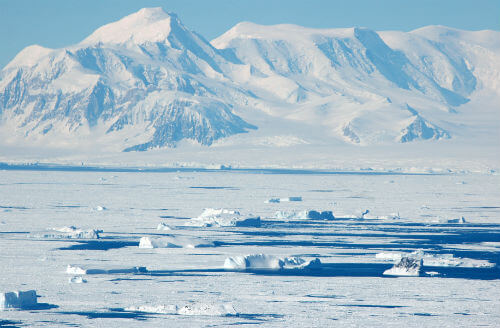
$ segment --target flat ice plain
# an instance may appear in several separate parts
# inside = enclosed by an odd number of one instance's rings
[[[0,170],[0,292],[37,290],[38,306],[27,309],[12,309],[0,312],[0,327],[137,327],[220,327],[224,326],[301,327],[363,326],[380,327],[497,327],[500,320],[500,176],[496,174],[429,174],[425,175],[356,173],[207,170],[190,170],[158,172]],[[260,227],[186,225],[189,219],[199,217],[205,208],[223,208],[261,219]],[[265,254],[251,258],[264,262],[298,257],[305,261],[320,260],[321,266],[308,269],[285,265],[274,269],[259,267],[242,271],[224,268],[226,258]],[[386,276],[382,273],[390,268],[404,255],[412,254],[423,259],[422,275],[418,276]],[[209,241],[212,247],[138,248],[141,237]],[[277,215],[278,211],[292,213],[307,210],[332,211],[335,218],[326,220]],[[265,203],[271,198],[303,197],[301,202]],[[91,233],[75,234],[94,229],[98,234],[98,239]],[[161,222],[171,230],[156,230]],[[67,274],[68,264],[75,270]],[[87,271],[82,275],[75,267]]]

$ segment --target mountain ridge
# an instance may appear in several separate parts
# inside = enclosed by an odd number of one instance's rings
[[[78,44],[58,49],[30,46],[21,51],[0,73],[0,118],[4,126],[12,124],[17,139],[32,140],[78,136],[79,140],[92,133],[102,133],[102,140],[115,143],[124,151],[146,150],[161,147],[174,147],[182,140],[191,140],[201,145],[208,146],[244,132],[249,139],[263,135],[273,138],[273,128],[263,127],[260,117],[290,127],[296,122],[326,132],[315,139],[297,130],[288,133],[308,142],[336,140],[359,145],[374,145],[454,138],[462,114],[460,108],[483,88],[499,95],[500,58],[494,51],[498,45],[494,37],[495,31],[470,32],[438,26],[429,26],[409,32],[388,31],[378,32],[366,28],[314,29],[288,24],[265,26],[247,22],[240,23],[210,42],[185,27],[174,13],[165,13],[160,7],[142,10],[99,28]],[[473,43],[471,33],[478,36],[479,42]]]

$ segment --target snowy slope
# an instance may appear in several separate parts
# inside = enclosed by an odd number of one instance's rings
[[[291,25],[263,26],[243,21],[210,43],[184,26],[175,14],[165,13],[160,7],[142,10],[98,29],[79,44],[60,49],[48,49],[35,45],[24,49],[0,73],[0,109],[2,144],[15,148],[21,145],[49,146],[53,149],[72,149],[73,154],[88,148],[109,152],[138,151],[161,147],[187,147],[193,144],[208,146],[216,151],[240,149],[247,147],[261,149],[289,147],[299,145],[328,147],[345,145],[368,146],[406,144],[429,139],[428,147],[445,142],[470,142],[472,146],[488,142],[496,147],[499,124],[497,103],[500,99],[500,32],[492,31],[469,32],[438,26],[430,26],[406,33],[397,31],[377,32],[364,28],[314,29]]]
[[[111,133],[125,129],[131,130],[125,136],[133,140],[125,141],[126,150],[144,150],[149,148],[174,145],[178,141],[185,138],[193,139],[202,144],[210,145],[216,139],[236,133],[242,133],[253,127],[232,113],[232,103],[218,96],[214,90],[221,89],[235,97],[245,91],[237,90],[222,74],[218,64],[227,62],[207,41],[185,28],[174,14],[168,14],[159,8],[141,10],[114,23],[101,27],[79,44],[61,49],[51,50],[36,46],[26,48],[2,71],[0,89],[2,120],[28,137],[85,135],[97,133]]]
[[[250,23],[240,23],[212,42],[216,48],[233,50],[239,59],[248,66],[246,74],[240,74],[234,78],[256,94],[271,100],[264,109],[272,115],[329,126],[334,133],[353,143],[370,144],[385,142],[406,142],[418,139],[436,139],[449,138],[454,134],[440,127],[443,121],[453,120],[458,108],[469,101],[470,96],[477,90],[486,86],[498,93],[500,58],[495,53],[500,33],[491,31],[477,32],[458,31],[442,27],[432,27],[408,33],[400,32],[377,32],[362,28],[338,29],[312,29],[291,25],[262,26]]]

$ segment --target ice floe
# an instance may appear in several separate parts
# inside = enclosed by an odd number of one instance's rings
[[[203,212],[197,217],[189,220],[185,223],[186,226],[209,227],[215,226],[218,227],[226,227],[230,226],[243,227],[261,227],[261,222],[260,217],[248,216],[244,216],[238,211],[220,208],[219,209],[209,208],[205,208]]]
[[[409,257],[402,257],[400,261],[391,268],[383,272],[384,275],[401,276],[419,276],[421,273],[422,259],[417,259]]]
[[[309,269],[318,268],[321,266],[321,262],[318,258],[308,261],[298,257],[290,257],[280,258],[275,256],[263,254],[252,254],[254,255],[227,257],[224,263],[224,268],[230,270],[272,270],[295,269]]]
[[[79,229],[74,226],[67,226],[69,227],[53,228],[49,228],[47,232],[37,233],[31,233],[29,236],[32,238],[63,239],[99,239],[99,233],[102,233],[102,230],[95,229],[91,229],[85,230]]]
[[[0,293],[0,310],[3,310],[12,308],[21,309],[26,309],[35,308],[37,305],[37,296],[35,290],[29,290],[27,291],[18,291],[12,292]]]
[[[302,211],[275,211],[274,218],[286,220],[303,219],[308,219],[327,220],[331,220],[335,219],[332,211],[325,211],[307,210]]]
[[[217,316],[236,315],[238,314],[234,308],[233,305],[228,303],[224,304],[202,303],[191,303],[193,304],[182,305],[184,306],[172,305],[151,305],[131,306],[124,309],[125,311],[134,312],[156,313],[161,314],[193,315],[213,316]]]
[[[265,201],[265,203],[273,203],[290,202],[298,202],[302,201],[302,197],[298,196],[293,196],[295,197],[277,198],[272,198],[268,200]]]
[[[194,237],[180,236],[166,236],[164,237],[143,237],[140,239],[139,248],[186,248],[209,247],[213,247],[216,245],[212,242],[208,241],[201,238]]]

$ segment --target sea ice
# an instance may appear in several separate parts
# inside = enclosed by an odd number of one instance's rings
[[[186,226],[211,227],[214,226],[223,227],[227,226],[246,227],[261,227],[261,222],[260,217],[252,217],[242,216],[240,212],[233,210],[226,209],[222,209],[206,208],[199,216],[190,220],[185,223]]]
[[[384,271],[383,275],[402,276],[419,276],[421,272],[422,263],[422,259],[417,259],[409,257],[402,257],[400,261],[394,265],[391,269]]]
[[[321,262],[317,257],[315,260],[307,261],[298,257],[293,257],[279,258],[271,255],[261,254],[256,254],[252,255],[229,257],[225,259],[224,266],[225,269],[234,270],[273,270],[317,268],[321,266]]]
[[[18,291],[14,292],[0,293],[0,310],[3,310],[11,308],[26,309],[32,308],[36,307],[37,303],[37,296],[35,290],[29,290],[27,291]]]
[[[167,236],[163,237],[143,237],[140,239],[139,248],[186,248],[207,247],[211,247],[215,246],[213,242],[208,241],[201,238],[180,236]]]

